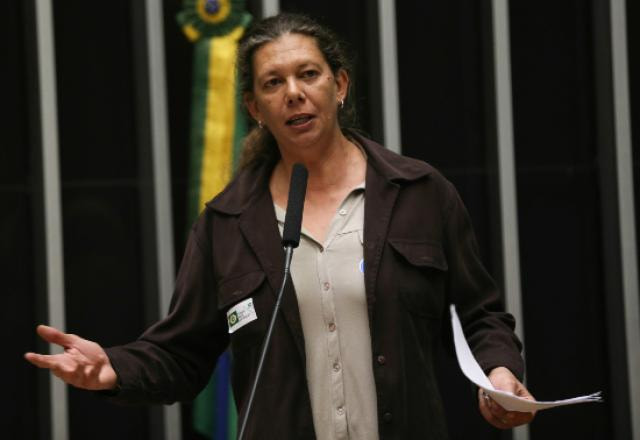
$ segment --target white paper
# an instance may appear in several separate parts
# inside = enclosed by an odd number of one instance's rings
[[[561,400],[553,401],[532,401],[519,397],[507,392],[496,390],[486,376],[474,357],[466,340],[454,305],[452,304],[450,308],[455,350],[459,365],[465,376],[472,382],[481,388],[494,400],[504,408],[509,411],[530,412],[559,406],[590,402],[600,402],[602,401],[600,392],[584,396]]]

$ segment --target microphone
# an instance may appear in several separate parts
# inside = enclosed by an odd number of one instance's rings
[[[282,244],[285,249],[285,255],[284,276],[276,301],[267,332],[264,339],[255,378],[251,389],[246,409],[242,421],[238,439],[243,440],[247,422],[248,420],[268,349],[287,280],[289,278],[290,266],[293,253],[293,249],[299,245],[304,202],[306,191],[308,172],[304,165],[296,163],[293,167],[291,176],[287,208],[283,230]]]
[[[301,163],[296,163],[293,167],[291,176],[288,200],[287,208],[284,225],[282,243],[284,247],[290,246],[296,249],[299,244],[303,211],[307,183],[308,173],[307,169]]]

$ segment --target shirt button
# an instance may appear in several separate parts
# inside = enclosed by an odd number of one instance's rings
[[[334,332],[336,330],[336,326],[335,323],[330,323],[328,327],[330,332]]]
[[[390,423],[393,419],[393,415],[389,412],[388,412],[383,415],[383,421],[386,423]]]
[[[339,211],[339,215],[343,216],[347,214],[347,210],[345,209],[340,209]]]
[[[337,408],[337,412],[339,415],[343,415],[344,413],[344,408],[341,406]]]
[[[334,362],[333,369],[335,372],[339,372],[340,370],[340,364],[336,362],[335,364]]]
[[[330,283],[328,282],[324,282],[323,284],[323,288],[325,291],[329,290],[330,286]]]
[[[380,355],[378,356],[377,357],[377,361],[379,365],[385,365],[386,361],[386,360],[385,356],[381,355]]]

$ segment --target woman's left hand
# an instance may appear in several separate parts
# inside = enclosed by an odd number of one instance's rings
[[[478,394],[480,412],[487,421],[492,425],[501,429],[509,429],[521,425],[529,423],[534,417],[535,413],[511,411],[506,410],[485,393],[483,389],[479,389]],[[494,388],[502,391],[506,391],[523,398],[531,400],[535,400],[522,383],[505,367],[497,367],[492,370],[488,377]]]

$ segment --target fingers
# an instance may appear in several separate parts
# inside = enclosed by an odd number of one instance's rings
[[[56,372],[61,373],[71,373],[75,368],[78,363],[63,354],[45,355],[34,353],[26,353],[24,358],[39,368],[44,368],[49,369],[57,375]]]
[[[521,397],[525,399],[535,401],[535,399],[530,393],[527,389],[522,383],[518,382],[516,390],[514,394],[519,397]]]
[[[64,333],[56,329],[56,328],[44,325],[39,325],[37,328],[37,332],[40,337],[46,341],[50,343],[56,344],[65,347],[67,347],[71,345],[74,339],[74,336],[69,334]]]
[[[39,336],[48,342],[59,345],[65,348],[69,347],[74,339],[74,335],[69,335],[62,332],[53,327],[43,325],[39,325],[36,330]],[[50,355],[46,355],[30,352],[29,352],[24,355],[25,359],[40,368],[47,368],[52,369],[60,366],[63,361],[64,357],[58,354]]]
[[[69,384],[83,388],[88,387],[84,384],[89,381],[92,377],[97,375],[97,371],[94,366],[89,366],[72,358],[67,354],[45,355],[34,353],[25,353],[25,359],[40,368],[49,369],[53,374]]]
[[[73,362],[72,362],[63,355],[43,355],[35,353],[26,353],[24,358],[39,368],[48,369],[56,376],[68,383],[74,384],[75,366]]]
[[[90,390],[113,389],[117,383],[117,375],[104,351],[98,344],[83,339],[74,335],[68,335],[46,326],[38,327],[38,333],[44,333],[48,340],[52,339],[58,343],[71,343],[71,347],[65,347],[64,353],[47,355],[30,352],[24,355],[25,359],[37,367],[50,370],[52,374],[58,377],[68,384],[81,388]]]
[[[479,398],[479,409],[484,418],[492,425],[500,429],[508,429],[528,423],[533,419],[534,413],[511,411],[506,410],[481,389],[478,394]]]
[[[482,397],[484,401],[485,413],[482,414],[493,425],[503,429],[518,426],[530,422],[536,413],[526,413],[506,410],[482,391]],[[489,379],[496,389],[509,392],[517,396],[531,400],[535,400],[522,383],[513,374],[510,370],[504,367],[495,367],[489,374]]]
[[[480,390],[478,394],[479,398],[479,408],[482,415],[490,424],[497,428],[502,429],[508,429],[509,427],[508,420],[501,418],[499,409],[494,407],[492,399],[483,391],[485,390]],[[500,407],[504,413],[505,411]]]
[[[55,355],[43,355],[29,352],[24,355],[25,359],[34,365],[40,368],[52,368],[57,365],[57,361],[55,359]]]

